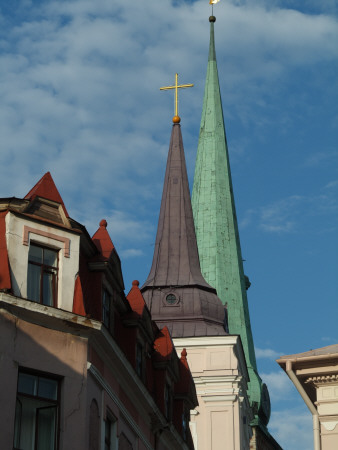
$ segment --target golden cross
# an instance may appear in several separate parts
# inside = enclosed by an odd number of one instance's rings
[[[191,84],[178,85],[178,75],[176,72],[175,79],[175,85],[173,86],[161,87],[160,90],[164,90],[175,89],[175,117],[179,118],[178,117],[178,89],[181,88],[185,88],[192,87],[195,85]]]

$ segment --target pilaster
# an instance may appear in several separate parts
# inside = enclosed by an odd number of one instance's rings
[[[181,338],[173,339],[177,352],[186,347],[189,366],[195,383],[199,405],[191,414],[191,421],[190,426],[196,450],[208,449],[213,450],[224,450],[228,448],[236,450],[248,450],[251,432],[250,422],[252,418],[248,400],[246,393],[248,377],[243,350],[239,336],[230,335],[224,336]]]

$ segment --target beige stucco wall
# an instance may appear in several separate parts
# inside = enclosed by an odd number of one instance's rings
[[[175,338],[174,343],[179,355],[184,347],[187,351],[187,358],[196,386],[199,405],[191,414],[191,421],[190,426],[196,450],[223,450],[227,449],[238,450],[248,450],[251,433],[251,429],[249,425],[251,418],[251,414],[246,393],[246,372],[243,353],[240,345],[238,336],[215,337]]]
[[[313,424],[314,446],[316,450],[338,450],[338,345],[334,344],[329,346],[296,354],[283,356],[276,361],[287,373],[297,389],[313,416]]]
[[[323,377],[324,379],[322,385],[321,383],[317,384],[316,390],[317,396],[317,406],[321,428],[321,434],[322,450],[338,450],[338,379],[336,382],[332,382],[329,377]]]
[[[34,228],[38,232],[29,232],[28,236],[31,241],[59,250],[58,299],[58,307],[67,311],[72,311],[75,279],[79,269],[79,249],[80,239],[79,235],[68,231],[64,229],[49,226],[37,222],[33,222],[8,212],[6,216],[6,240],[11,271],[12,286],[14,295],[27,299],[27,282],[29,245],[24,245],[24,227]],[[70,250],[69,257],[65,257],[64,243],[51,237],[47,237],[39,234],[39,231],[59,236],[70,241]]]

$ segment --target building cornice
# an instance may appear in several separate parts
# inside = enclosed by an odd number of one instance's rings
[[[173,340],[175,347],[180,347],[184,346],[193,347],[202,347],[233,346],[238,344],[239,339],[239,335],[229,335],[231,334],[223,336],[209,336],[193,337],[173,338]]]
[[[313,384],[316,386],[321,384],[325,384],[338,383],[338,373],[335,374],[325,375],[312,376],[307,378],[304,382],[306,384]]]

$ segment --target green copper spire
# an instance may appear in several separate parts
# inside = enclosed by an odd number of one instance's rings
[[[215,16],[210,16],[210,41],[208,65],[197,155],[192,196],[192,204],[200,261],[203,276],[210,285],[216,288],[217,293],[223,304],[227,305],[228,313],[229,332],[241,336],[250,378],[249,389],[249,397],[255,416],[255,424],[262,423],[266,425],[269,419],[268,401],[262,402],[262,382],[257,372],[257,368],[246,291],[246,284],[248,280],[244,274],[232,184],[219,83],[214,38],[214,28]],[[262,409],[268,409],[263,414]],[[265,397],[269,395],[265,391]]]

